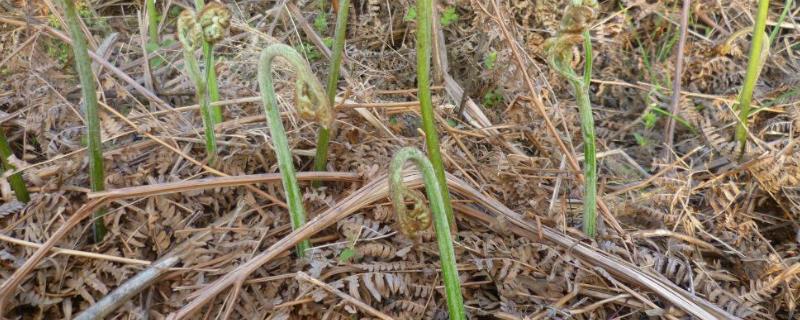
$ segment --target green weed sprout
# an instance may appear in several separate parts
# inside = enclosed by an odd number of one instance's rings
[[[425,188],[433,210],[432,216],[440,254],[441,265],[450,319],[466,319],[460,285],[449,221],[445,213],[445,201],[434,169],[431,163],[420,150],[413,147],[406,147],[396,153],[390,165],[389,174],[389,192],[401,231],[409,237],[414,237],[416,232],[427,229],[431,223],[431,210],[424,204],[424,200],[421,195],[406,188],[403,182],[403,165],[410,160],[423,174]],[[413,201],[413,209],[409,211],[406,205],[407,198]]]
[[[450,226],[454,228],[456,226],[445,176],[437,130],[434,121],[430,84],[430,69],[432,34],[432,4],[431,0],[416,0],[417,24],[416,46],[417,58],[417,68],[418,98],[420,102],[420,108],[422,119],[422,125],[425,136],[428,155],[433,167],[441,189],[440,191],[444,201],[444,207]]]
[[[744,154],[747,138],[747,126],[751,108],[752,96],[757,80],[765,62],[769,47],[769,42],[764,43],[767,14],[768,14],[769,0],[759,0],[755,24],[753,28],[752,39],[749,55],[747,69],[744,84],[738,100],[739,110],[739,122],[735,134],[735,139],[738,141],[740,149],[740,156]]]
[[[66,23],[72,40],[76,67],[78,74],[85,106],[87,151],[89,155],[89,173],[91,190],[95,192],[104,190],[104,169],[102,153],[102,145],[100,131],[100,123],[98,115],[98,104],[96,94],[96,89],[86,44],[74,2],[69,0],[61,0],[65,10]],[[94,213],[93,233],[95,242],[101,241],[105,237],[106,229],[102,218],[105,214],[105,210],[99,210]]]
[[[214,126],[216,122],[212,114],[208,91],[214,66],[207,60],[205,77],[201,74],[197,60],[194,54],[195,50],[201,45],[212,45],[222,39],[225,30],[230,24],[230,13],[224,6],[216,2],[211,2],[196,16],[191,10],[184,10],[180,15],[177,22],[178,32],[178,37],[183,46],[184,59],[187,71],[196,88],[196,93],[204,126],[207,154],[213,160],[217,154],[217,147]]]
[[[334,42],[327,82],[326,93],[328,104],[334,106],[339,77],[339,73],[343,55],[343,49],[345,41],[349,8],[349,0],[340,0],[339,5],[335,29]],[[330,140],[330,131],[334,128],[329,128],[321,127],[318,132],[314,165],[313,167],[315,171],[325,171],[328,157],[328,151]],[[318,181],[314,181],[312,186],[317,187],[321,184]]]
[[[30,197],[24,181],[20,173],[15,173],[8,177],[8,181],[17,199],[21,202],[26,203],[30,201]],[[0,129],[0,175],[1,177],[4,170],[12,170],[16,169],[9,163],[8,158],[13,154],[5,135],[2,129]]]
[[[585,189],[583,221],[583,231],[590,237],[594,237],[596,233],[597,167],[594,123],[589,95],[589,88],[591,76],[592,56],[591,41],[589,36],[588,27],[595,16],[594,7],[597,3],[593,1],[574,1],[565,13],[556,37],[547,40],[545,45],[548,62],[554,70],[566,78],[574,88],[577,102],[579,108],[582,136],[584,144],[584,161]],[[572,48],[582,42],[584,43],[585,57],[584,77],[579,77],[569,64],[572,60]]]
[[[213,53],[213,44],[217,41],[207,41],[207,40],[202,43],[203,55],[205,60],[206,70],[206,77],[208,85],[208,93],[210,104],[219,100],[219,92],[215,69],[214,66],[215,61]],[[220,2],[214,1],[206,5],[204,4],[204,0],[195,0],[195,6],[197,10],[202,10],[199,15],[203,16],[203,11],[208,10],[210,7],[212,11],[225,11],[218,14],[225,14],[225,17],[212,15],[206,15],[212,19],[207,19],[204,23],[216,23],[212,20],[225,20],[225,28],[227,28],[228,21],[230,17],[230,13]],[[215,106],[211,108],[211,116],[215,123],[223,123],[222,106]]]
[[[312,72],[309,65],[296,50],[289,46],[282,44],[273,44],[263,50],[260,57],[258,71],[258,82],[267,120],[275,151],[290,214],[292,227],[296,230],[305,224],[306,216],[292,161],[292,156],[288,146],[288,140],[281,119],[272,77],[272,63],[275,57],[282,57],[292,65],[297,77],[295,89],[295,102],[298,113],[302,118],[320,123],[322,127],[328,129],[332,124],[333,119],[331,106],[329,105],[321,85]],[[297,245],[297,253],[301,258],[310,245],[307,239]]]

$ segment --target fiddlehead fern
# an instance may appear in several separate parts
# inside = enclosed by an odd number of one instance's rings
[[[261,54],[259,62],[258,81],[267,120],[275,151],[290,212],[292,226],[294,230],[305,224],[306,218],[301,196],[297,181],[290,151],[288,147],[288,140],[280,116],[272,75],[272,62],[277,57],[282,57],[293,66],[297,78],[295,88],[295,103],[297,111],[302,118],[320,123],[323,128],[329,128],[333,120],[332,111],[321,85],[302,56],[291,47],[283,44],[273,44],[264,49]],[[305,240],[298,245],[298,255],[303,256],[305,251],[309,246],[309,241]]]
[[[205,65],[210,67],[206,67],[206,77],[207,81],[209,102],[212,103],[219,100],[219,92],[214,65],[215,58],[213,52],[213,44],[218,41],[208,41],[207,38],[202,44],[202,49]],[[213,27],[210,29],[217,29],[221,31],[225,29],[229,23],[230,13],[220,2],[214,1],[206,5],[204,0],[195,0],[195,8],[202,11],[198,15],[202,21],[202,17],[211,18],[212,25],[224,24],[224,27],[220,28]],[[210,111],[211,117],[215,123],[221,123],[223,120],[222,110],[221,106],[213,106]],[[207,15],[202,12],[209,8],[214,8],[211,15]],[[207,19],[206,26],[203,27],[204,32],[216,33],[206,28],[209,24]],[[212,22],[215,18],[218,22],[216,23]],[[221,32],[219,38],[223,37]]]
[[[192,10],[185,10],[179,15],[177,23],[178,37],[183,47],[186,69],[194,85],[204,127],[207,153],[212,160],[216,157],[217,147],[214,126],[215,122],[210,105],[210,99],[208,94],[209,82],[213,74],[213,59],[207,59],[211,55],[207,55],[205,77],[201,72],[194,51],[201,46],[210,46],[221,39],[224,35],[224,31],[230,24],[230,13],[223,5],[217,2],[207,4],[197,17]]]
[[[552,68],[565,77],[574,88],[577,102],[579,108],[582,136],[584,143],[584,169],[585,181],[583,227],[584,232],[589,236],[594,238],[596,231],[596,202],[597,192],[596,153],[594,124],[589,94],[592,56],[588,28],[595,17],[595,10],[596,2],[592,0],[586,1],[573,0],[572,5],[567,8],[561,23],[557,36],[546,41],[545,48],[548,61]],[[572,49],[583,41],[586,53],[584,76],[580,77],[572,68],[570,64],[573,57]]]
[[[412,147],[402,149],[396,153],[390,165],[389,178],[389,191],[392,203],[395,209],[402,232],[408,235],[412,236],[418,231],[426,229],[430,224],[431,220],[430,216],[431,212],[425,205],[421,195],[406,188],[403,182],[403,167],[407,161],[411,161],[419,169],[423,176],[426,191],[432,207],[433,221],[439,249],[446,296],[450,319],[466,319],[455,257],[449,222],[445,212],[445,200],[441,193],[441,189],[432,164],[420,150]],[[406,206],[406,199],[411,199],[413,203],[413,209],[409,211]]]

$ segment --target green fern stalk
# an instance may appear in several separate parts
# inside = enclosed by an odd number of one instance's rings
[[[594,19],[593,1],[584,1],[585,5],[573,0],[573,5],[568,9],[562,21],[560,29],[556,37],[547,40],[546,47],[548,61],[552,68],[567,79],[575,91],[576,100],[579,110],[581,129],[584,147],[584,174],[585,178],[583,224],[583,231],[587,236],[594,237],[596,233],[597,207],[597,170],[595,132],[591,105],[589,94],[592,64],[592,48],[588,25]],[[585,65],[583,77],[578,76],[571,66],[573,46],[577,45],[583,42],[585,53]]]
[[[213,44],[206,41],[204,41],[202,45],[203,54],[206,65],[207,92],[208,94],[209,103],[211,103],[219,101],[219,91],[216,74],[214,66],[215,61],[213,53]],[[214,124],[223,122],[222,106],[213,106],[211,109],[211,116]],[[195,6],[197,11],[201,10],[205,7],[204,0],[195,0]]]
[[[87,129],[86,133],[87,141],[87,150],[89,157],[89,174],[91,190],[95,192],[104,190],[104,170],[102,154],[102,146],[100,132],[100,123],[98,115],[98,105],[95,84],[85,40],[73,0],[61,0],[65,10],[65,18],[73,44],[73,49],[76,67],[81,85],[81,89],[85,105],[85,114]],[[105,236],[106,228],[102,218],[105,213],[105,210],[99,210],[94,213],[93,233],[95,242],[101,241]]]
[[[212,2],[207,5],[197,14],[188,9],[183,11],[178,19],[178,37],[183,46],[185,65],[191,79],[194,83],[198,102],[205,130],[206,150],[209,157],[213,162],[217,154],[217,147],[214,126],[216,122],[210,104],[209,87],[214,84],[213,59],[208,59],[212,56],[206,55],[206,72],[205,77],[201,72],[194,53],[198,46],[211,46],[222,39],[230,22],[230,12],[220,2]]]
[[[289,46],[282,44],[273,44],[264,49],[261,54],[259,62],[258,77],[259,87],[274,148],[290,213],[292,227],[296,230],[306,223],[306,215],[297,181],[291,153],[288,146],[288,140],[281,119],[272,77],[272,62],[277,57],[282,57],[294,67],[297,78],[295,89],[296,108],[301,117],[318,121],[325,128],[329,128],[332,121],[332,112],[319,82],[311,71],[310,66],[296,50]],[[298,244],[297,249],[298,256],[302,257],[310,245],[307,239]]]
[[[432,208],[432,217],[438,244],[447,303],[450,319],[455,320],[466,319],[460,283],[455,256],[449,221],[445,211],[446,201],[434,169],[431,163],[420,150],[412,147],[406,147],[396,153],[390,165],[389,187],[391,200],[399,221],[408,219],[409,214],[406,207],[406,197],[417,198],[403,183],[403,166],[409,160],[419,169],[423,176],[425,188]],[[428,224],[424,226],[426,230],[431,220],[427,220]],[[416,206],[415,210],[423,209]]]
[[[416,37],[417,67],[418,96],[422,118],[422,126],[425,136],[428,156],[432,164],[441,189],[441,193],[444,200],[444,207],[450,226],[455,229],[456,225],[451,204],[450,196],[445,176],[437,130],[436,129],[431,95],[430,82],[431,47],[432,41],[432,17],[433,13],[431,0],[417,0],[416,4],[417,8],[417,33]]]
[[[18,201],[25,203],[30,202],[30,197],[24,181],[20,173],[15,173],[8,177],[8,181],[12,188]],[[16,168],[9,163],[8,158],[13,154],[5,135],[2,129],[0,129],[0,176],[2,176],[4,170],[15,170]]]
[[[157,46],[159,42],[158,39],[158,29],[159,19],[158,14],[155,3],[155,0],[146,0],[146,7],[148,18],[148,30],[149,40],[148,42],[152,45]]]
[[[758,78],[765,61],[763,51],[769,49],[764,47],[764,40],[768,10],[769,6],[769,0],[759,0],[756,19],[753,30],[752,39],[744,85],[740,94],[738,103],[739,107],[739,121],[734,138],[738,141],[740,150],[740,156],[744,154],[747,138],[747,126],[750,113],[753,92]]]
[[[326,92],[327,100],[330,106],[334,106],[340,69],[343,56],[349,10],[349,0],[340,0],[339,5],[335,29],[333,49],[331,59],[327,82]],[[325,171],[328,158],[328,152],[330,140],[330,131],[334,128],[320,128],[318,132],[318,137],[316,147],[316,153],[313,167],[315,171]],[[321,181],[313,181],[312,186],[317,187],[321,186]]]

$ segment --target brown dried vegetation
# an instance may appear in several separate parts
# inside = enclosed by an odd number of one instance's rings
[[[446,171],[540,226],[550,227],[683,289],[699,301],[707,301],[735,317],[758,319],[796,319],[800,297],[800,170],[800,103],[796,5],[778,34],[757,87],[749,147],[743,159],[738,159],[731,139],[737,121],[733,107],[746,67],[749,36],[727,41],[732,33],[752,25],[753,1],[694,1],[685,53],[681,110],[673,147],[676,161],[664,163],[662,127],[668,118],[653,111],[668,108],[681,2],[632,0],[602,1],[591,30],[595,53],[592,95],[598,138],[600,194],[626,232],[622,235],[601,223],[597,240],[580,238],[581,186],[559,151],[556,138],[580,151],[578,112],[568,85],[544,63],[543,44],[559,25],[566,0],[501,0],[500,11],[539,91],[529,92],[492,9],[485,1],[439,0],[438,14],[452,7],[459,19],[438,29],[446,47],[447,73],[466,91],[465,100],[445,88],[434,91]],[[17,154],[11,160],[22,172],[34,199],[28,204],[16,202],[6,181],[0,179],[0,281],[6,281],[47,238],[87,201],[88,186],[77,80],[69,54],[59,57],[61,45],[43,25],[62,29],[51,1],[0,1],[0,124]],[[299,270],[397,319],[445,319],[446,313],[432,229],[407,238],[386,199],[370,204],[313,237],[309,257],[301,261],[286,251],[249,276],[233,301],[222,294],[204,311],[210,319],[230,312],[231,319],[346,319],[370,317],[349,301],[294,277]],[[161,318],[183,307],[208,285],[290,233],[287,210],[246,187],[228,187],[114,201],[105,220],[110,232],[102,243],[91,244],[88,220],[69,232],[57,247],[152,262],[180,247],[182,265],[115,311],[119,318]],[[482,210],[472,198],[456,197],[454,201],[459,225],[455,244],[467,313],[473,318],[529,319],[690,318],[688,312],[635,281],[625,280],[574,254],[571,248],[521,234],[502,215],[489,224],[470,217],[469,211]],[[413,1],[353,1],[347,45],[336,132],[330,148],[329,171],[360,173],[360,182],[328,182],[319,190],[303,184],[304,199],[311,219],[386,171],[393,152],[406,145],[422,146],[417,107],[395,107],[387,103],[415,101],[414,22],[404,18]],[[107,110],[101,110],[108,189],[208,178],[212,174],[144,135],[156,136],[190,156],[203,159],[202,125],[196,109],[172,109],[151,101],[127,81],[96,63],[100,102],[136,123],[137,129]],[[315,1],[297,1],[302,17],[275,5],[284,1],[239,1],[232,12],[230,34],[219,43],[217,71],[223,101],[258,96],[255,65],[261,48],[278,41],[304,48],[315,72],[322,78],[328,63],[313,42],[332,34],[332,18],[328,30],[314,36],[313,21],[319,11]],[[44,259],[8,300],[0,315],[14,319],[72,318],[144,268],[140,265],[60,253]],[[176,46],[166,45],[155,52],[159,65],[146,74],[136,11],[142,9],[142,2],[82,0],[91,49],[137,82],[152,78],[151,91],[174,107],[190,106],[194,94]],[[278,172],[258,98],[248,102],[234,101],[224,106],[226,123],[217,126],[220,156],[215,168],[231,176]],[[300,172],[312,167],[315,129],[290,112],[284,114],[290,146]],[[540,115],[532,108],[538,94],[561,136],[550,136]],[[293,83],[278,75],[275,87],[283,103],[290,103]],[[174,38],[174,17],[164,11],[162,40]],[[278,199],[284,198],[279,183],[253,185]],[[490,107],[484,103],[487,94],[500,92],[502,101]],[[768,20],[776,21],[783,5],[774,0]],[[468,106],[474,102],[481,106],[483,121]],[[487,68],[486,57],[495,54],[497,60]],[[583,64],[582,54],[574,54],[576,67]],[[442,77],[434,77],[434,86],[445,86]]]

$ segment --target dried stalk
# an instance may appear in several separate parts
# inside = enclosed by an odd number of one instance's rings
[[[349,9],[349,0],[340,0],[339,5],[335,29],[334,42],[327,82],[326,93],[328,104],[334,106],[339,78],[339,72],[343,56],[343,49],[345,42]],[[332,123],[331,128],[327,128],[323,127],[319,129],[318,134],[315,159],[313,167],[315,171],[325,171],[328,158],[328,151],[330,140],[330,136],[334,123]],[[316,181],[311,184],[315,187],[320,186],[320,182]]]
[[[74,1],[70,0],[62,0],[65,11],[65,18],[73,43],[73,50],[75,58],[76,69],[78,73],[85,107],[87,151],[89,156],[89,168],[90,186],[92,191],[104,191],[104,170],[102,152],[102,145],[100,133],[100,123],[98,115],[98,105],[95,84],[87,49],[86,41],[80,27],[81,23],[77,14]],[[106,212],[99,208],[94,214],[93,234],[95,242],[101,241],[106,233],[106,228],[102,218]]]
[[[102,319],[142,290],[150,286],[163,274],[180,261],[180,258],[173,256],[161,260],[154,263],[146,269],[140,272],[84,311],[76,316],[74,320],[79,320]]]
[[[306,216],[302,201],[302,196],[298,187],[292,157],[288,145],[288,140],[281,119],[272,77],[272,63],[275,57],[282,57],[294,67],[297,78],[295,89],[295,97],[296,107],[301,117],[319,122],[326,129],[330,127],[333,119],[332,110],[325,97],[321,85],[312,72],[309,65],[296,50],[289,46],[282,44],[273,44],[263,50],[259,62],[258,79],[261,96],[280,171],[283,177],[283,184],[289,208],[292,226],[296,230],[305,224]],[[310,246],[308,241],[304,240],[297,246],[297,255],[303,257],[304,253]]]
[[[450,319],[466,319],[458,273],[449,222],[445,213],[444,200],[432,165],[421,151],[412,147],[402,149],[396,153],[390,165],[389,192],[401,229],[406,235],[412,236],[418,231],[426,229],[430,226],[431,211],[424,203],[422,199],[403,185],[403,165],[410,160],[420,171],[424,179],[425,188],[432,207],[434,226],[438,244],[446,298]],[[406,205],[406,198],[412,198],[414,205],[414,210],[408,211]]]

